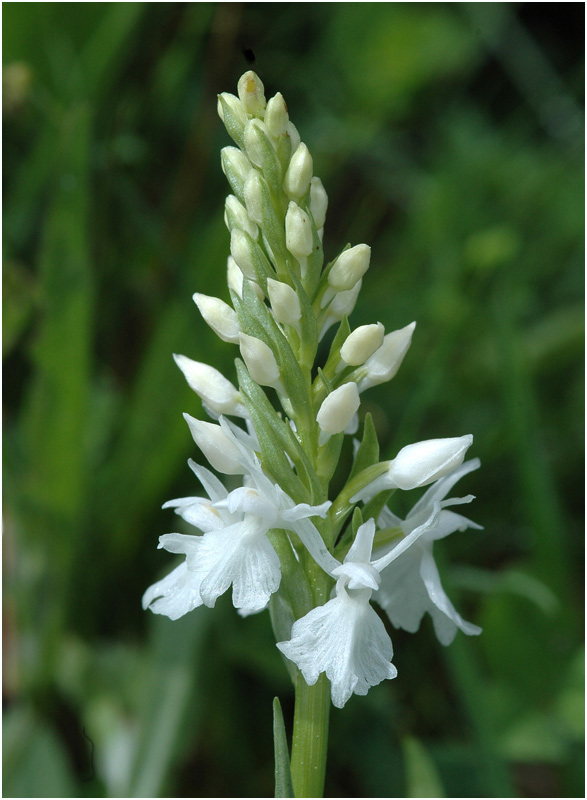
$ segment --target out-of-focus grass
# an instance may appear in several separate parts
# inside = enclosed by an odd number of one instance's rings
[[[16,3],[4,5],[5,264],[3,278],[5,573],[4,794],[8,796],[255,796],[272,794],[271,697],[280,694],[287,723],[291,721],[291,690],[264,615],[240,621],[225,597],[212,612],[202,608],[175,624],[140,611],[141,592],[172,563],[156,552],[157,536],[177,524],[157,508],[167,498],[197,491],[184,462],[194,452],[180,412],[202,412],[170,358],[176,351],[232,372],[233,350],[210,334],[189,298],[194,291],[223,296],[228,237],[221,220],[225,186],[217,155],[227,139],[215,114],[215,93],[233,90],[251,49],[268,92],[282,91],[331,199],[324,247],[331,258],[346,241],[371,243],[374,256],[352,324],[381,320],[389,330],[418,320],[413,346],[394,382],[371,392],[362,409],[374,413],[384,456],[413,440],[472,432],[483,466],[462,489],[478,495],[470,514],[485,530],[456,535],[439,548],[445,584],[467,616],[485,627],[479,640],[460,638],[444,651],[426,622],[417,636],[392,631],[400,677],[334,711],[327,793],[333,796],[576,796],[582,794],[584,648],[582,642],[583,196],[581,7],[492,4],[266,4]]]

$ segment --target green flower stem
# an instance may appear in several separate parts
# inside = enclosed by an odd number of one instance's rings
[[[296,798],[321,798],[323,794],[327,753],[330,704],[330,685],[325,675],[321,674],[316,684],[308,687],[302,675],[298,673],[295,688],[295,704],[292,749],[291,770],[293,784]]]
[[[309,797],[318,798],[323,796],[328,743],[328,734],[330,703],[330,684],[325,675],[321,674],[315,685],[309,687],[299,671],[295,683],[295,702],[292,747],[291,772],[296,798]],[[333,580],[314,563],[310,559],[306,559],[306,571],[310,580],[315,606],[323,605],[328,599]]]

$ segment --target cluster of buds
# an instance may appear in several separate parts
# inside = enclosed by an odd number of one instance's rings
[[[345,438],[358,432],[361,392],[394,378],[410,346],[415,322],[386,334],[380,322],[351,329],[348,322],[370,262],[371,250],[367,244],[347,245],[337,257],[325,265],[322,245],[328,200],[306,144],[302,142],[280,93],[266,101],[262,81],[249,71],[238,81],[238,95],[220,94],[217,110],[235,145],[222,149],[221,166],[233,192],[226,199],[224,218],[231,237],[226,277],[230,302],[196,293],[193,298],[205,322],[224,341],[238,347],[237,386],[213,367],[178,354],[176,362],[213,421],[208,423],[185,415],[195,443],[217,473],[242,476],[242,485],[229,493],[210,469],[189,462],[208,496],[180,498],[167,503],[198,533],[173,533],[160,537],[160,547],[184,555],[186,560],[144,594],[144,606],[175,619],[203,604],[213,606],[217,598],[232,586],[233,603],[243,615],[269,608],[279,649],[311,686],[323,672],[329,678],[333,703],[341,708],[352,693],[365,694],[370,687],[396,674],[390,637],[369,601],[376,600],[395,626],[414,632],[428,611],[440,641],[448,645],[458,628],[470,635],[480,630],[460,617],[443,591],[432,553],[433,542],[454,531],[480,527],[446,507],[471,502],[472,496],[446,499],[457,480],[480,465],[478,460],[463,462],[473,436],[429,440],[405,446],[392,461],[380,461],[376,436],[369,415],[365,416],[362,438],[354,440],[354,462],[344,488],[334,497],[328,496]],[[386,505],[394,491],[430,486],[403,521]],[[319,343],[334,323],[338,325],[325,364],[315,364]]]

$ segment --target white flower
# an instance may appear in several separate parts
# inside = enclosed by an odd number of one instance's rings
[[[341,709],[352,694],[365,695],[370,687],[378,684],[385,679],[397,677],[397,670],[390,662],[393,655],[392,644],[383,624],[369,602],[373,591],[377,589],[381,580],[380,573],[434,523],[441,510],[437,502],[429,517],[398,545],[398,549],[372,561],[371,552],[376,523],[371,519],[359,527],[355,540],[343,562],[329,572],[337,579],[335,596],[324,605],[315,608],[293,624],[290,641],[277,643],[279,650],[297,665],[309,686],[315,684],[323,671],[330,680],[332,703]]]
[[[437,502],[442,509],[434,522],[415,543],[389,566],[382,575],[381,585],[373,597],[383,607],[394,626],[412,632],[416,632],[426,611],[431,615],[437,637],[442,644],[447,645],[452,642],[458,628],[468,635],[476,635],[482,632],[480,628],[462,619],[444,592],[433,556],[433,542],[455,531],[481,527],[468,519],[445,508],[450,505],[468,503],[474,498],[470,495],[462,498],[444,499],[448,493],[459,479],[480,466],[479,460],[475,459],[465,463],[432,485],[409,513],[404,521],[397,518],[389,509],[385,508],[378,521],[380,527],[399,527],[406,537],[429,516],[433,505]],[[393,553],[394,545],[378,552],[379,556]]]
[[[233,605],[250,613],[262,610],[279,586],[281,578],[280,561],[267,535],[272,528],[285,529],[296,533],[315,559],[328,571],[339,564],[328,552],[320,535],[308,517],[326,515],[330,502],[315,506],[297,504],[277,485],[266,476],[252,448],[250,436],[221,418],[220,430],[232,447],[230,459],[238,460],[249,484],[228,493],[219,481],[208,470],[190,463],[208,493],[208,497],[181,498],[165,504],[176,508],[177,513],[204,533],[203,536],[174,533],[160,536],[160,546],[171,552],[185,554],[186,562],[161,581],[148,589],[143,598],[143,606],[175,619],[202,604],[213,607],[218,597],[232,585]]]

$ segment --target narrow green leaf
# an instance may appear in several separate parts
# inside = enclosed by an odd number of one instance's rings
[[[363,515],[361,511],[358,507],[355,507],[352,518],[352,526],[353,536],[356,536],[358,529],[363,523]]]
[[[440,798],[445,796],[441,781],[434,763],[422,743],[413,737],[405,737],[402,743],[404,757],[406,778],[406,797],[435,797]]]
[[[89,147],[91,126],[90,108],[80,105],[64,116],[58,152],[52,155],[57,161],[58,178],[54,184],[39,254],[39,295],[42,306],[42,316],[33,353],[35,371],[22,420],[27,456],[30,460],[30,490],[37,502],[72,520],[81,508],[84,488],[86,432],[91,368],[92,338],[93,283],[88,238],[89,210]]]
[[[295,798],[291,776],[288,745],[283,715],[279,700],[276,696],[273,701],[273,728],[275,760],[275,798]]]
[[[379,447],[377,435],[371,414],[367,413],[365,417],[363,435],[362,440],[354,460],[353,466],[349,477],[349,481],[351,480],[363,470],[379,461]]]
[[[250,286],[246,282],[243,287],[243,301],[234,296],[235,306],[240,319],[247,326],[245,332],[260,339],[272,349],[280,368],[281,380],[297,417],[296,422],[302,424],[306,429],[310,429],[315,423],[314,412],[308,399],[307,384],[306,379],[292,348],[266,306],[257,296]]]
[[[290,496],[300,502],[300,497],[306,501],[310,500],[308,491],[292,469],[285,452],[291,452],[291,439],[286,430],[287,426],[285,422],[279,418],[261,387],[252,380],[245,365],[238,359],[236,363],[241,394],[252,418],[261,448],[263,466]]]

